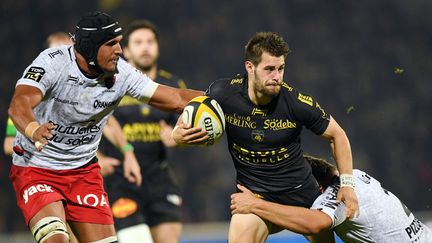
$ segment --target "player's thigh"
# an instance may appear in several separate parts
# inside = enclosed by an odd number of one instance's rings
[[[181,233],[182,226],[180,222],[166,222],[157,225],[150,228],[151,232],[153,238],[155,243],[174,242],[179,242],[179,240]]]
[[[30,228],[34,238],[38,241],[45,240],[43,241],[47,243],[54,242],[69,242],[69,238],[66,232],[67,232],[65,220],[65,213],[62,201],[55,201],[44,206],[30,219],[29,224],[29,228]]]
[[[269,233],[270,224],[265,221],[259,217],[253,214],[233,214],[231,219],[228,236],[228,243],[235,243],[264,242],[267,237]]]
[[[116,242],[116,236],[115,229],[113,224],[102,224],[88,223],[69,221],[69,223],[78,241],[83,243],[100,241],[106,239],[106,242]]]

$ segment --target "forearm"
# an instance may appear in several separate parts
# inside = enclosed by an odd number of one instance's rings
[[[330,226],[328,223],[330,220],[323,219],[321,213],[316,210],[311,210],[306,208],[283,205],[273,203],[261,200],[253,205],[251,211],[258,216],[291,231],[302,234],[316,234],[325,229],[329,228]]]
[[[353,166],[352,155],[351,148],[349,140],[347,136],[343,130],[341,130],[335,137],[331,143],[332,151],[340,174],[352,174]]]
[[[15,90],[15,92],[10,104],[8,111],[8,113],[14,124],[16,128],[20,133],[25,134],[25,130],[30,122],[36,121],[35,115],[33,112],[33,108],[37,106],[41,102],[42,98],[42,92],[38,89],[34,87],[25,85],[18,85]]]
[[[203,91],[199,91],[190,89],[178,89],[170,87],[163,85],[159,85],[149,102],[149,104],[157,108],[165,111],[176,112],[180,114],[183,110],[183,109],[190,100],[198,96],[204,95]]]
[[[36,119],[31,106],[29,106],[30,102],[28,97],[22,96],[15,96],[12,100],[8,110],[8,113],[18,131],[23,134],[25,133],[25,129],[29,123],[36,120]]]

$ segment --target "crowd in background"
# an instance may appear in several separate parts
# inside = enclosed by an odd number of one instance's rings
[[[75,23],[84,12],[97,9],[105,11],[116,17],[124,27],[134,19],[146,18],[158,25],[161,37],[161,53],[160,66],[173,72],[184,78],[191,88],[205,90],[212,81],[244,72],[242,52],[248,38],[256,31],[278,31],[289,44],[292,51],[286,61],[285,80],[293,86],[308,91],[314,95],[328,112],[334,115],[345,129],[352,144],[354,167],[366,170],[397,195],[414,211],[432,210],[432,162],[429,153],[432,141],[432,113],[430,108],[432,88],[432,18],[430,14],[432,2],[420,0],[373,1],[245,1],[216,1],[182,0],[144,1],[131,0],[69,1],[22,1],[2,0],[0,4],[0,18],[2,53],[0,60],[1,85],[0,92],[0,128],[6,127],[7,109],[14,89],[14,85],[24,69],[44,47],[45,36],[55,31],[73,32]],[[229,196],[235,189],[235,178],[234,169],[223,139],[218,145],[206,148],[183,148],[171,149],[169,160],[175,171],[184,196],[184,222],[218,221],[230,219]],[[0,159],[0,233],[26,229],[16,204],[8,176],[11,159],[3,154]],[[329,158],[330,150],[325,143],[316,142],[306,135],[304,139],[306,152]],[[1,141],[5,134],[0,132]]]

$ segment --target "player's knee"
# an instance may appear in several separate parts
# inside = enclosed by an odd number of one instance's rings
[[[97,241],[89,242],[92,243],[117,243],[118,241],[117,242],[117,237],[115,236],[110,236],[108,237]]]
[[[120,243],[136,242],[136,239],[140,239],[139,243],[153,243],[153,241],[151,233],[149,227],[145,224],[141,224],[133,226],[122,229],[117,232],[118,239]]]
[[[65,239],[69,242],[69,235],[67,231],[65,223],[60,219],[61,218],[50,216],[52,217],[47,217],[43,218],[36,223],[31,229],[33,236],[38,243],[42,243],[46,242],[49,238],[55,235],[64,235]]]

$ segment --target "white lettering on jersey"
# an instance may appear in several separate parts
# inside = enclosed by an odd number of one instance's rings
[[[102,207],[104,206],[108,206],[108,204],[106,198],[102,195],[98,196],[94,194],[86,194],[83,198],[81,195],[77,195],[77,200],[80,205],[86,205],[94,207],[98,206]]]
[[[39,185],[34,185],[30,187],[24,191],[23,196],[26,205],[28,203],[29,197],[38,192],[53,192],[53,189],[52,191],[51,186],[44,184],[37,184]]]

